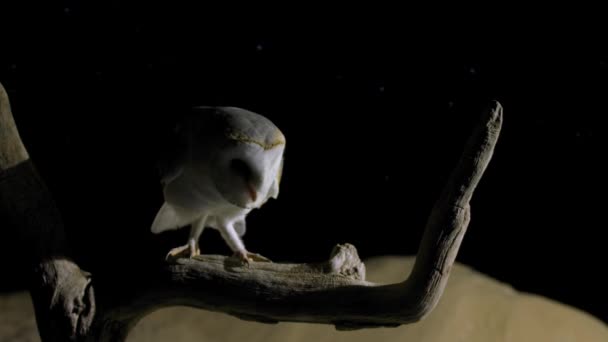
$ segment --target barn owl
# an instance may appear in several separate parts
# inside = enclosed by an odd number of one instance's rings
[[[164,203],[156,215],[150,230],[156,234],[169,230],[190,226],[189,240],[186,245],[172,249],[167,255],[167,260],[182,257],[192,257],[200,254],[199,237],[205,227],[217,229],[236,257],[244,262],[269,260],[259,255],[247,251],[242,240],[246,227],[246,216],[252,210],[260,207],[270,199],[278,197],[283,165],[283,154],[286,141],[284,135],[269,119],[247,110],[234,107],[196,107],[175,130],[177,144],[161,169],[161,181],[163,188]]]

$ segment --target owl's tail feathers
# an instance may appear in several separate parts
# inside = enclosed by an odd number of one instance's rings
[[[151,227],[152,233],[157,234],[167,230],[171,230],[178,229],[188,224],[178,212],[169,204],[165,202],[160,209],[157,214]]]

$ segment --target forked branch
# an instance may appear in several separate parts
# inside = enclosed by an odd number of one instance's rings
[[[145,277],[121,282],[96,282],[60,253],[46,254],[38,262],[38,273],[34,273],[32,292],[39,317],[64,323],[49,325],[46,320],[38,322],[44,341],[64,340],[70,336],[75,340],[123,341],[130,329],[145,315],[161,307],[183,305],[230,314],[243,319],[269,323],[284,321],[334,324],[337,329],[354,329],[383,326],[396,326],[418,321],[434,308],[442,294],[470,218],[470,199],[492,155],[502,124],[502,107],[496,101],[483,115],[465,147],[464,153],[430,214],[412,274],[401,283],[382,285],[365,282],[365,265],[359,260],[355,247],[349,244],[336,246],[327,262],[318,264],[254,263],[246,267],[228,257],[208,255],[190,259],[180,259]],[[3,89],[0,93],[0,174],[0,188],[11,190],[0,197],[0,211],[12,210],[12,217],[21,217],[26,209],[16,210],[10,206],[11,199],[19,196],[15,191],[29,191],[33,189],[15,188],[15,179],[37,179],[35,192],[45,188],[32,167],[26,173],[16,167],[28,158],[13,121]],[[36,235],[40,228],[35,225],[24,224],[10,229],[21,229],[36,242],[53,232]],[[38,214],[40,196],[32,196],[39,199],[22,202],[33,216]],[[49,225],[56,234],[63,236],[63,227],[56,218]],[[50,283],[47,277],[51,274],[63,274]],[[47,192],[44,201],[49,201],[48,208],[55,208]],[[39,224],[45,225],[47,215],[41,217]]]

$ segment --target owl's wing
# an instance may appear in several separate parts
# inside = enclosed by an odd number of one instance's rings
[[[176,179],[181,175],[183,171],[183,166],[182,168],[181,164],[176,163],[172,165],[170,165],[165,169],[160,171],[161,183],[161,184],[166,185],[170,183]]]
[[[176,179],[182,173],[184,162],[188,159],[189,148],[187,134],[188,134],[187,129],[183,124],[177,124],[162,140],[162,144],[160,148],[156,165],[160,178],[162,184],[165,185]]]
[[[165,202],[160,209],[157,214],[155,218],[151,227],[152,233],[157,234],[167,230],[173,230],[178,229],[190,223],[188,220],[181,215],[179,215],[171,205]]]

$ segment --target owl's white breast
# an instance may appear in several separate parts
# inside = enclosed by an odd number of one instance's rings
[[[202,170],[185,166],[181,174],[172,181],[165,185],[164,190],[165,199],[169,204],[180,208],[190,216],[198,216],[204,213],[208,215],[231,221],[239,217],[244,216],[252,210],[239,207],[227,201],[218,191],[213,182],[209,173]]]

